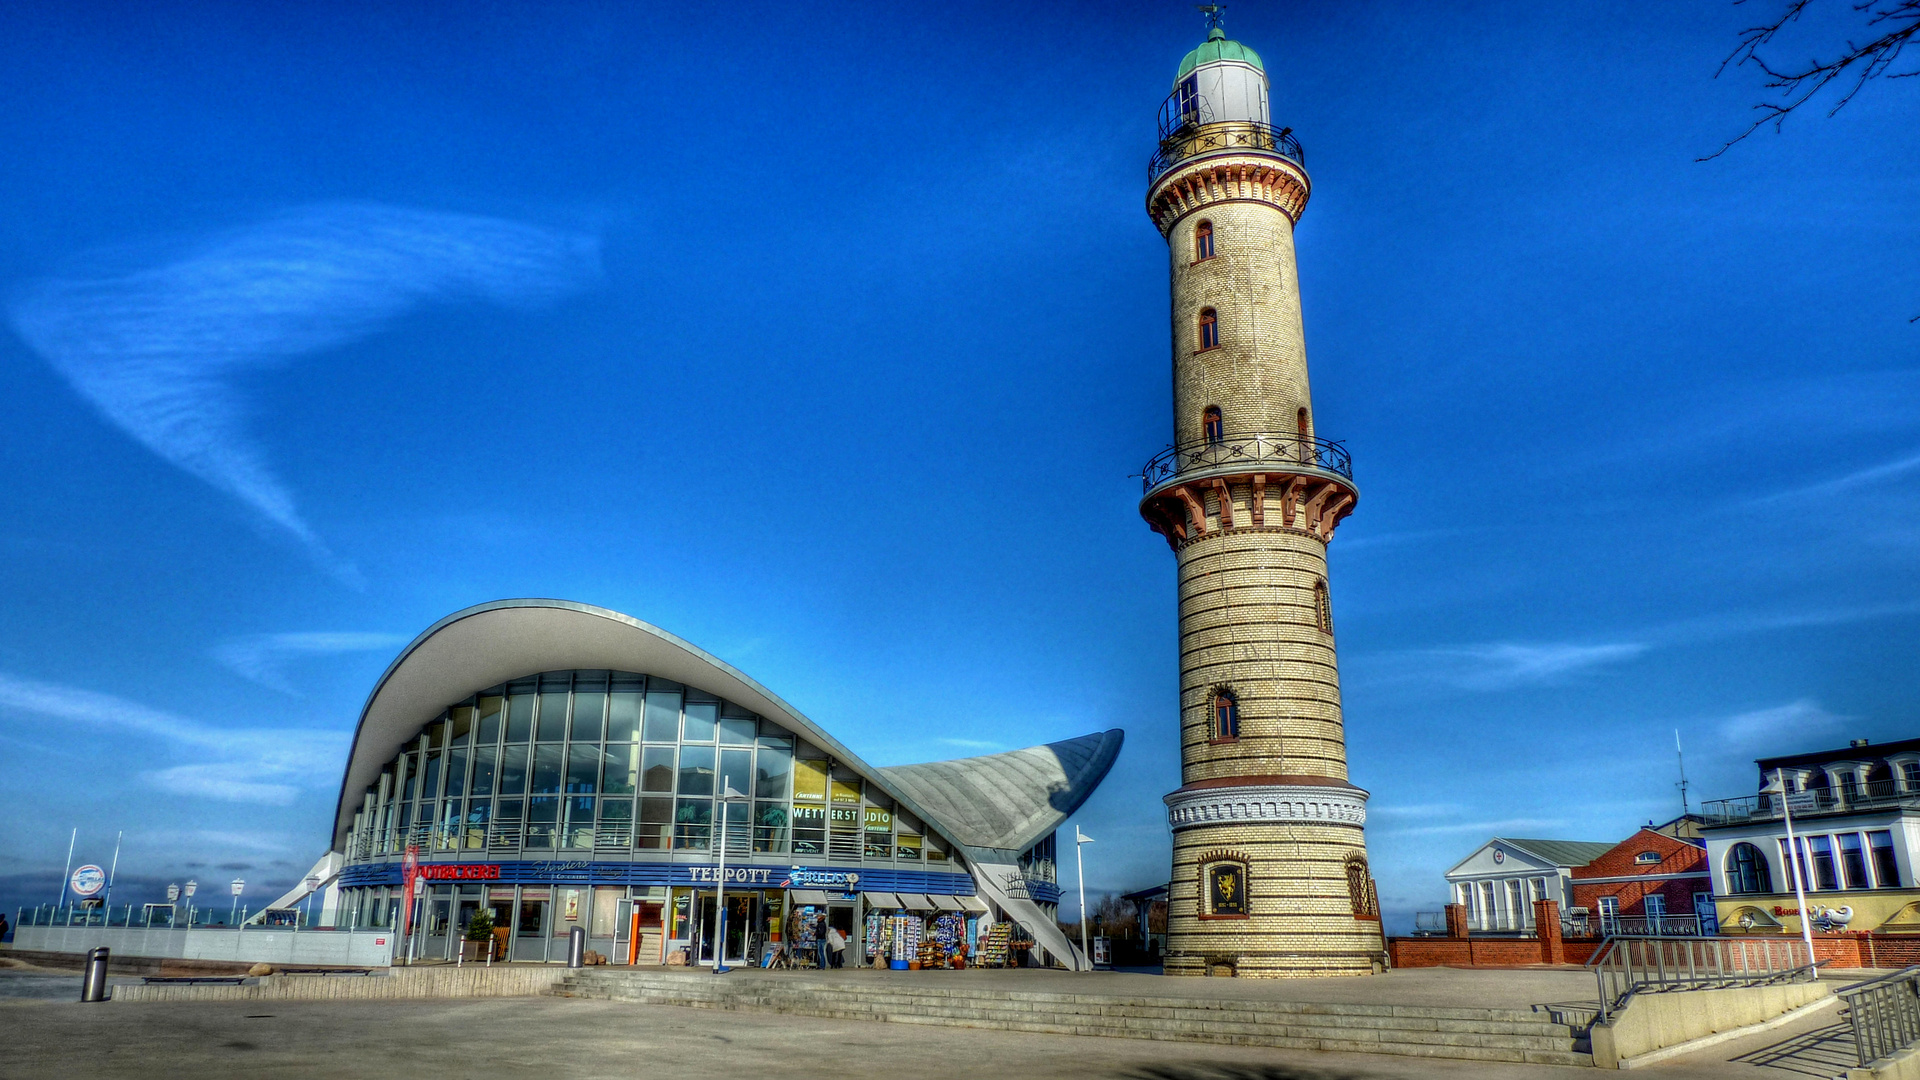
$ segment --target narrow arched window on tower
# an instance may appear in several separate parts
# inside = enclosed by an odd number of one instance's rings
[[[1208,406],[1203,413],[1203,426],[1204,438],[1208,444],[1218,444],[1224,440],[1224,429],[1222,411],[1216,406]]]
[[[1238,735],[1238,725],[1237,702],[1231,694],[1223,692],[1215,695],[1213,703],[1213,737],[1215,741],[1237,739]]]
[[[1309,413],[1305,407],[1300,407],[1297,412],[1298,450],[1298,458],[1303,463],[1312,463],[1316,457],[1313,447],[1310,432],[1311,427]]]
[[[1203,220],[1196,225],[1195,238],[1195,261],[1203,261],[1211,258],[1215,255],[1214,238],[1214,229],[1210,221]]]
[[[1200,312],[1198,324],[1199,349],[1204,350],[1213,348],[1220,345],[1217,314],[1214,308],[1205,308]]]
[[[1314,603],[1317,627],[1324,633],[1331,634],[1333,630],[1329,589],[1324,579],[1314,581]]]

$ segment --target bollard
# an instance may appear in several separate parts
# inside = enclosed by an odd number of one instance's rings
[[[81,1002],[102,1002],[108,999],[108,981],[107,974],[109,959],[109,949],[105,947],[95,947],[88,952],[84,971]]]
[[[584,967],[584,952],[585,932],[583,928],[576,926],[569,931],[569,940],[567,966],[575,969]]]

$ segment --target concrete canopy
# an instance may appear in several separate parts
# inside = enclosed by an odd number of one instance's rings
[[[970,848],[1023,850],[1053,828],[1083,802],[1109,770],[1123,739],[1119,729],[984,758],[882,769],[872,767],[775,694],[734,667],[660,628],[611,610],[560,599],[508,599],[470,607],[439,620],[406,647],[381,676],[362,710],[342,784],[333,831],[333,848],[343,849],[364,793],[405,742],[448,707],[481,690],[541,672],[571,669],[603,669],[642,673],[683,683],[739,704],[808,740],[857,772],[948,839]]]
[[[931,813],[950,838],[971,848],[1021,852],[1055,829],[1090,796],[1116,759],[1124,739],[1123,730],[1112,729],[1068,740],[981,757],[884,768],[878,771],[890,786],[905,793]]]

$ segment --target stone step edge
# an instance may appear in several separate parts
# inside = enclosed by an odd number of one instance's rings
[[[1203,1017],[1138,1016],[1106,1011],[1092,1012],[1058,1011],[1052,1016],[1097,1022],[1132,1021],[1137,1025],[1172,1024],[1199,1025],[1202,1030],[1275,1029],[1293,1032],[1320,1030],[1398,1032],[1424,1034],[1459,1034],[1555,1040],[1558,1044],[1573,1041],[1575,1037],[1567,1026],[1545,1022],[1513,1023],[1495,1021],[1365,1017],[1319,1018],[1295,1015],[1272,1019],[1251,1016],[1210,1014]],[[758,996],[714,996],[620,995],[578,988],[573,995],[663,1005],[697,1004],[721,1008],[760,1009],[779,1012],[831,1008],[848,1014],[875,1015],[903,1014],[992,1018],[1046,1015],[1045,1011],[985,1003],[972,1006],[947,1005],[904,1009],[902,1002],[840,1001],[824,1003],[808,998],[787,999]]]
[[[1442,1046],[1520,1051],[1575,1052],[1576,1043],[1564,1029],[1554,1036],[1462,1032],[1391,1030],[1391,1034],[1434,1034],[1444,1038],[1414,1042],[1385,1038],[1357,1038],[1352,1029],[1217,1023],[1168,1029],[1143,1028],[1138,1026],[1071,1022],[1083,1018],[1021,1019],[1004,1016],[946,1016],[917,1012],[884,1012],[868,1009],[831,1008],[815,1005],[792,1008],[771,1008],[754,1002],[694,1002],[645,999],[605,999],[631,1001],[638,1004],[709,1008],[719,1011],[765,1011],[781,1014],[864,1021],[987,1028],[1110,1037],[1157,1038],[1179,1041],[1234,1041],[1253,1038],[1261,1046],[1268,1040],[1286,1040],[1287,1046],[1332,1040],[1360,1047],[1395,1045]]]
[[[1350,1008],[1334,1003],[1281,1003],[1234,1001],[1216,1005],[1194,999],[1156,999],[1166,1004],[1143,1005],[1130,1000],[1089,997],[1071,998],[1056,1002],[1024,1002],[1006,995],[985,992],[969,995],[903,993],[864,988],[822,987],[811,990],[785,986],[722,987],[674,986],[622,982],[622,988],[709,999],[741,995],[795,997],[827,995],[834,1001],[965,1005],[976,1002],[986,1007],[1011,1007],[1023,1004],[1055,1004],[1095,1010],[1101,1015],[1161,1018],[1146,1010],[1194,1014],[1231,1014],[1238,1017],[1322,1017],[1352,1019],[1420,1020],[1510,1024],[1531,1027],[1567,1028],[1540,1013],[1514,1009],[1467,1009],[1419,1006],[1361,1006]],[[570,979],[566,984],[575,987],[616,982],[607,978],[578,983]],[[1275,1004],[1305,1006],[1300,1008],[1273,1008]],[[1203,1019],[1202,1015],[1179,1018]]]
[[[919,987],[891,990],[828,982],[770,982],[753,985],[755,991],[787,990],[852,995],[884,995],[895,1000],[938,997],[1052,1004],[1058,1003],[1143,1008],[1167,1008],[1345,1015],[1413,1016],[1467,1019],[1498,1019],[1525,1022],[1541,1021],[1542,1014],[1527,1008],[1463,1008],[1447,1006],[1381,1005],[1366,1003],[1275,1001],[1178,997],[1131,997],[974,989],[958,990]],[[610,980],[674,990],[689,985],[698,986],[700,981],[677,976],[628,975],[623,973],[583,976],[597,982]]]

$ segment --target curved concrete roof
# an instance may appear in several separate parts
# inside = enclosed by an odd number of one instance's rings
[[[407,740],[448,707],[481,690],[541,672],[570,669],[603,669],[644,673],[680,682],[732,701],[802,736],[872,781],[903,806],[951,840],[972,847],[1024,849],[1079,806],[1109,769],[1122,741],[1120,730],[988,757],[885,769],[872,767],[775,694],[734,667],[670,633],[619,612],[566,600],[508,599],[470,607],[439,620],[406,647],[381,676],[363,708],[342,783],[333,832],[333,847],[343,847],[364,793]],[[921,803],[921,791],[936,803]]]
[[[1118,756],[1125,734],[1120,728],[1067,740],[989,756],[883,768],[878,771],[890,786],[905,793],[933,816],[951,839],[973,848],[1024,850],[1057,827],[1090,796]]]

